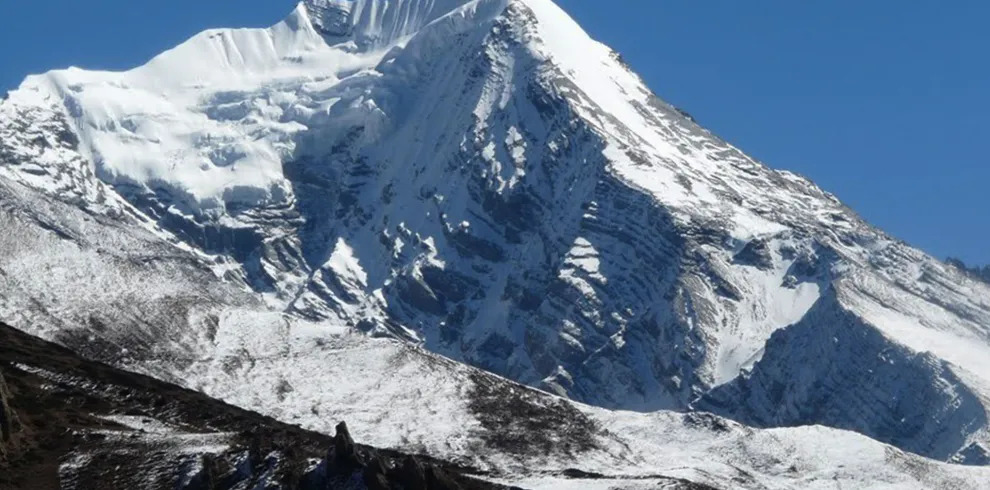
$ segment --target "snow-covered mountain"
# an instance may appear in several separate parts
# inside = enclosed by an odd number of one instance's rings
[[[630,467],[594,453],[604,444],[572,444],[563,456],[524,460],[532,472],[571,460],[604,475],[671,467],[643,456],[660,447],[700,455],[681,465],[708,484],[732,486],[732,477],[706,463],[714,452],[748,460],[810,458],[821,440],[854,445],[873,455],[842,471],[848,454],[788,470],[763,460],[741,471],[755,476],[751,488],[802,487],[835,471],[859,485],[905,482],[936,488],[942,473],[987,477],[981,469],[916,471],[921,460],[846,432],[814,428],[754,432],[710,416],[741,438],[677,436],[675,426],[700,415],[677,415],[657,410],[710,411],[755,427],[827,426],[851,431],[929,458],[973,465],[990,464],[990,287],[880,232],[807,180],[754,161],[654,95],[614,52],[593,40],[550,0],[307,0],[272,28],[208,30],[130,72],[94,72],[71,68],[28,78],[0,107],[0,319],[100,360],[205,391],[232,403],[325,431],[326,411],[366,422],[362,440],[385,446],[425,451],[522,476],[512,457],[485,462],[484,411],[472,410],[472,376],[486,376],[449,358],[581,403],[575,404],[538,393],[539,402],[584,412],[638,463]],[[347,332],[401,339],[433,353],[420,350]],[[658,446],[656,429],[678,442]],[[404,401],[405,411],[388,410],[392,398]],[[739,441],[767,437],[759,449]],[[872,475],[865,464],[887,468]]]

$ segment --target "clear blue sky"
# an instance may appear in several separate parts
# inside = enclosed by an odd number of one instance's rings
[[[773,167],[789,169],[808,176],[888,232],[941,257],[954,254],[970,262],[990,263],[990,154],[985,149],[990,136],[990,5],[986,0],[912,0],[907,2],[847,0],[811,1],[777,0],[558,0],[592,35],[617,49],[661,97],[689,111],[705,126]],[[16,86],[24,75],[72,65],[90,68],[119,69],[131,67],[207,27],[270,25],[282,18],[293,6],[292,0],[255,0],[223,1],[47,0],[43,2],[10,0],[0,3],[0,92]]]

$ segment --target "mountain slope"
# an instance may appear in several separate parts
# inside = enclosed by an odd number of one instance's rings
[[[463,475],[464,470],[423,458],[354,445],[344,424],[337,425],[335,438],[310,432],[210,399],[204,395],[82,359],[64,348],[49,344],[0,324],[0,454],[0,484],[3,488],[58,489],[171,489],[292,488],[296,489],[361,488],[409,488],[429,479],[428,488],[442,489],[501,488]],[[417,466],[421,474],[406,471]]]
[[[707,409],[759,426],[827,425],[856,431],[908,451],[947,461],[987,465],[990,442],[986,412],[990,399],[990,288],[884,234],[803,178],[755,162],[655,96],[612,50],[595,42],[549,0],[403,0],[399,2],[310,0],[271,29],[211,30],[127,73],[100,73],[71,69],[28,78],[0,107],[0,174],[8,236],[4,238],[2,319],[98,358],[248,404],[278,386],[250,379],[243,393],[217,393],[216,376],[199,358],[284,359],[270,368],[292,377],[291,344],[245,347],[248,332],[328,324],[413,341],[434,352],[593,406],[626,410]],[[300,417],[297,407],[278,415]]]
[[[330,343],[304,351],[305,339],[281,338],[280,345],[296,345],[293,363],[306,369],[285,370],[285,358],[256,355],[207,360],[217,372],[210,390],[238,402],[337,436],[332,438],[212,400],[204,395],[79,358],[71,352],[0,324],[0,356],[3,435],[0,484],[23,488],[366,488],[375,488],[363,473],[380,461],[389,488],[409,488],[417,477],[407,471],[409,456],[393,451],[357,446],[362,465],[348,462],[353,453],[340,450],[342,429],[333,420],[345,415],[358,422],[356,437],[410,452],[426,451],[454,464],[415,455],[414,460],[435,482],[426,488],[497,488],[499,482],[525,488],[664,488],[693,490],[740,488],[831,488],[836,484],[867,488],[888,483],[904,488],[978,488],[990,475],[986,468],[964,468],[930,462],[853,434],[819,428],[757,431],[709,415],[661,413],[646,415],[609,411],[573,404],[391,341],[376,341],[363,336],[319,336]],[[258,345],[271,345],[279,335],[269,330],[255,339]],[[231,367],[237,359],[250,360],[251,366]],[[408,409],[394,410],[398,402]]]
[[[17,270],[19,288],[3,288],[6,304],[13,300],[33,315],[13,315],[27,326],[87,354],[204,392],[238,406],[322,433],[333,433],[336,420],[349,420],[357,440],[407,453],[426,454],[483,472],[487,478],[525,488],[629,488],[702,485],[717,488],[832,488],[836,481],[858,488],[881,488],[893,484],[906,488],[979,488],[990,476],[985,468],[967,468],[931,462],[855,434],[817,427],[757,431],[710,415],[663,412],[641,414],[588,407],[534,391],[394,340],[368,338],[339,323],[312,324],[290,316],[242,306],[218,304],[208,296],[190,295],[172,305],[172,323],[145,324],[131,303],[133,291],[116,287],[106,277],[136,276],[165,289],[180,274],[191,282],[200,259],[190,251],[148,260],[134,243],[119,254],[135,260],[121,260],[100,250],[103,243],[126,243],[145,232],[115,223],[86,222],[81,211],[55,205],[52,210],[42,206],[5,216],[4,228],[22,245],[12,259],[49,260],[55,273],[29,275]],[[58,373],[66,371],[56,360],[74,356],[11,330],[2,330],[5,357],[27,344],[29,351],[1,359],[29,375],[39,369]],[[54,312],[51,305],[26,300],[26,284],[72,300],[72,305]],[[228,284],[216,277],[188,287],[190,292],[230,291]],[[54,313],[67,319],[47,330],[42,323]],[[59,268],[84,271],[67,284]],[[218,315],[211,320],[193,312],[217,308]],[[173,341],[172,331],[203,332]],[[160,309],[153,300],[136,306]],[[92,280],[99,280],[108,289],[92,288]],[[18,196],[31,203],[31,191]],[[39,229],[37,222],[56,223]],[[12,270],[12,260],[0,268]]]

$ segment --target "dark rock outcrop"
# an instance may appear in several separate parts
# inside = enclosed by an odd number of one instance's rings
[[[345,422],[340,422],[336,427],[336,433],[334,437],[333,444],[328,460],[333,463],[335,467],[341,468],[352,469],[358,468],[363,466],[363,462],[360,454],[356,451],[354,442],[350,434]]]
[[[390,485],[386,472],[387,472],[386,466],[381,459],[376,457],[370,460],[363,472],[363,481],[369,490],[390,490]]]
[[[18,428],[18,421],[15,413],[11,410],[9,401],[10,397],[9,391],[2,373],[0,373],[0,459],[6,458],[8,447],[12,440],[14,431]]]
[[[403,460],[401,466],[393,474],[403,481],[409,490],[427,490],[426,474],[422,465],[414,458],[409,457]]]
[[[734,257],[734,262],[738,264],[753,266],[763,270],[768,270],[773,268],[773,258],[768,241],[761,239],[754,239],[745,245]]]

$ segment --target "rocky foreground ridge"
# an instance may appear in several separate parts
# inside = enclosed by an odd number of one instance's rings
[[[346,488],[447,490],[504,488],[466,476],[467,470],[428,458],[356,445],[344,422],[337,425],[334,437],[311,432],[214,400],[199,393],[82,359],[68,351],[0,324],[0,489],[51,489],[176,489],[185,490],[272,489],[314,490]]]

